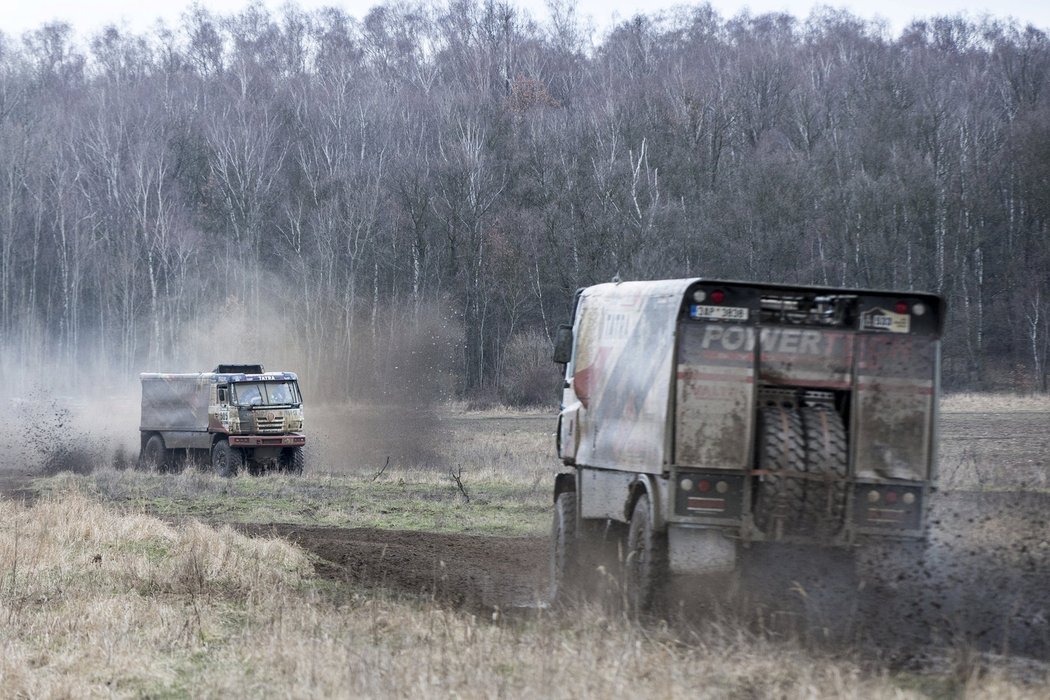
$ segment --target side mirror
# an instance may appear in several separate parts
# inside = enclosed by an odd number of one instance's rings
[[[569,324],[561,324],[558,329],[555,340],[553,356],[553,362],[564,365],[569,363],[572,357],[573,337],[572,326]]]

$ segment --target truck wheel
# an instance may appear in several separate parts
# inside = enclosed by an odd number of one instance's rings
[[[282,472],[288,473],[294,475],[301,475],[304,471],[305,460],[303,448],[299,447],[287,449],[282,452],[280,460],[280,468]]]
[[[550,575],[550,603],[564,602],[567,593],[575,587],[578,571],[576,525],[576,492],[567,491],[559,494],[555,502],[552,526]]]
[[[148,439],[143,452],[144,462],[145,468],[154,468],[159,472],[164,473],[167,469],[168,454],[165,448],[163,440],[160,435],[153,434]]]
[[[167,467],[169,472],[176,473],[181,473],[186,468],[189,458],[187,450],[183,449],[171,449],[169,453],[168,463]]]
[[[806,470],[811,473],[841,479],[847,476],[848,462],[846,431],[841,414],[828,407],[808,407],[801,410],[805,435],[806,455]],[[826,482],[812,480],[807,483],[804,512],[819,534],[832,535],[841,528],[845,510],[846,484],[841,480],[830,480]]]
[[[772,472],[764,475],[758,485],[758,492],[754,515],[758,527],[768,535],[777,536],[779,527],[788,532],[794,528],[805,507],[805,480],[795,477],[776,475],[778,471],[806,472],[806,454],[802,422],[798,411],[780,406],[768,406],[761,409],[759,416],[759,442],[758,449],[760,469]]]
[[[628,530],[624,572],[625,593],[629,612],[636,615],[653,610],[668,572],[666,538],[663,533],[657,532],[652,516],[648,494],[643,494],[636,500]]]
[[[228,478],[236,475],[244,466],[244,458],[243,454],[240,450],[230,447],[228,441],[224,440],[220,440],[214,446],[212,452],[212,469],[217,475]]]

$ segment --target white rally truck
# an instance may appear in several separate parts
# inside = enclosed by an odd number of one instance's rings
[[[935,485],[935,435],[944,301],[936,295],[906,291],[878,291],[696,279],[599,284],[576,292],[571,323],[560,327],[554,360],[565,365],[564,386],[557,435],[557,450],[564,467],[555,479],[552,539],[552,595],[556,600],[573,582],[582,560],[610,534],[619,537],[628,602],[641,611],[651,606],[658,591],[672,574],[704,574],[733,572],[742,551],[753,546],[808,545],[854,551],[866,545],[907,547],[926,538],[929,497]]]

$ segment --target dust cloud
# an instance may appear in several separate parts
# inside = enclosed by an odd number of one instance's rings
[[[439,467],[446,434],[436,407],[446,403],[455,391],[453,368],[462,335],[458,322],[439,302],[411,309],[380,308],[355,324],[353,334],[332,331],[345,326],[335,310],[311,317],[283,307],[279,300],[292,296],[269,288],[266,302],[252,307],[234,296],[182,324],[175,335],[179,340],[160,350],[165,359],[137,361],[133,368],[121,369],[99,362],[74,362],[43,350],[29,358],[0,348],[0,366],[7,391],[0,404],[9,419],[0,424],[0,469],[50,474],[62,470],[85,472],[102,463],[123,468],[137,463],[139,448],[140,372],[204,372],[221,363],[262,363],[266,369],[297,372],[304,399],[307,470],[317,472],[373,472],[386,466]],[[100,350],[76,354],[95,357],[104,353]],[[98,345],[85,335],[83,345]],[[140,349],[149,345],[143,338],[139,340]]]
[[[458,349],[453,328],[438,317],[405,327],[398,332],[395,340],[384,347],[382,369],[366,377],[359,378],[358,398],[350,402],[324,402],[306,407],[310,439],[307,447],[308,463],[318,464],[323,471],[374,474],[391,467],[428,468],[444,468],[444,453],[451,438],[449,429],[442,417],[441,409],[454,394],[452,364]]]

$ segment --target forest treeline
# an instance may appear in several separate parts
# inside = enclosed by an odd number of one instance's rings
[[[112,27],[82,39],[61,22],[0,40],[0,363],[5,385],[56,374],[72,386],[149,369],[195,369],[202,358],[261,359],[299,371],[316,398],[437,392],[519,401],[555,399],[557,385],[549,341],[578,287],[609,280],[694,276],[926,290],[944,294],[949,304],[943,371],[947,387],[1046,389],[1050,326],[1050,47],[1045,31],[1007,22],[940,17],[913,23],[898,35],[844,12],[824,9],[804,20],[781,14],[722,17],[708,6],[683,7],[664,16],[634,16],[599,37],[561,0],[542,24],[503,1],[453,0],[443,4],[387,3],[356,19],[337,9],[269,13],[258,4],[226,17],[194,5],[176,25],[138,34]]]

